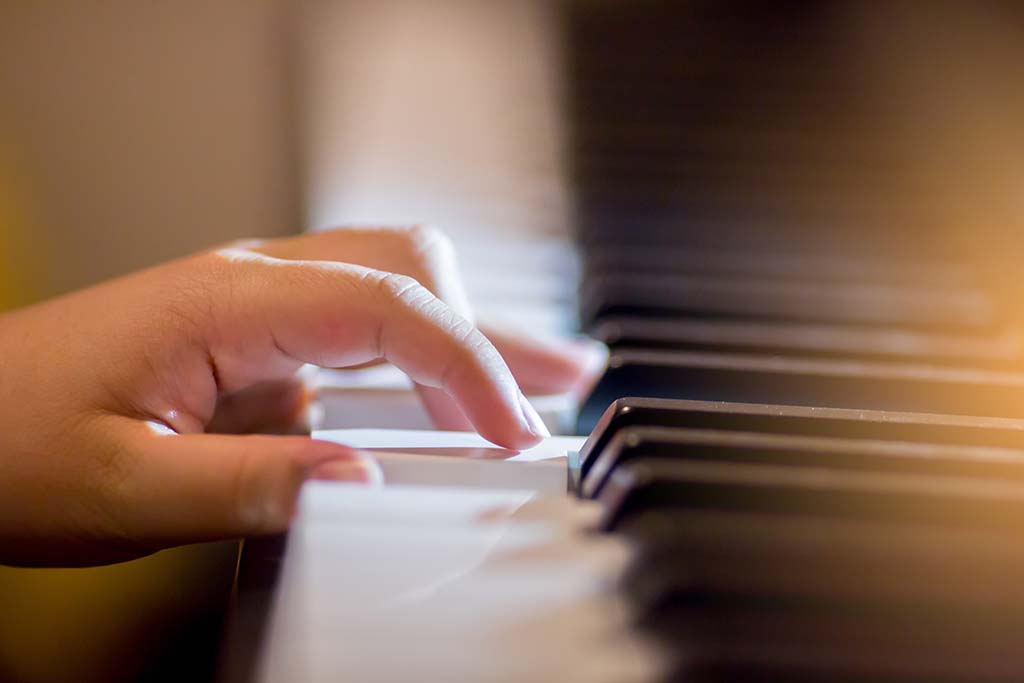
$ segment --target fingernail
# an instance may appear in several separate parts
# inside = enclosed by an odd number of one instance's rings
[[[522,392],[519,392],[519,399],[521,410],[525,421],[528,426],[530,431],[536,436],[544,438],[551,436],[550,432],[537,412]]]
[[[370,455],[359,451],[354,458],[341,459],[326,462],[319,465],[312,470],[310,477],[314,480],[356,482],[360,482],[375,486],[384,484],[383,472],[378,462]]]

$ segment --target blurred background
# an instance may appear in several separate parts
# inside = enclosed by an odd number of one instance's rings
[[[463,255],[519,242],[555,245],[551,259],[558,261],[581,212],[628,210],[648,218],[660,211],[720,210],[770,225],[812,219],[816,236],[868,252],[877,241],[900,242],[900,249],[970,254],[1011,302],[1017,302],[1024,190],[1024,12],[1015,2],[807,2],[759,3],[467,0],[132,2],[128,0],[0,2],[0,308],[22,305],[236,238],[279,235],[345,223],[433,223],[453,233]],[[169,551],[134,563],[91,570],[0,570],[0,681],[201,680],[210,675],[235,567],[235,543]],[[615,142],[626,119],[634,155],[684,150],[684,160],[745,158],[727,178],[716,165],[672,167],[692,180],[688,194],[633,193],[634,169],[594,177],[578,151],[582,143]],[[469,272],[471,290],[495,286],[483,272]],[[671,102],[667,120],[654,105]]]

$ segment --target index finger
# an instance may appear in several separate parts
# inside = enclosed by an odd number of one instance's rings
[[[229,249],[215,255],[233,264],[216,317],[217,334],[213,336],[210,351],[223,389],[237,388],[275,377],[265,373],[284,367],[287,359],[329,367],[343,367],[383,357],[395,364],[419,384],[439,388],[451,395],[481,435],[499,445],[518,450],[535,444],[547,433],[540,419],[524,398],[504,361],[490,342],[470,323],[411,278],[343,263],[308,261],[284,261],[245,250]]]

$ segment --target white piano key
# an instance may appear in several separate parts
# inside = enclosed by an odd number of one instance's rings
[[[497,448],[475,433],[379,429],[316,430],[313,437],[337,442],[372,452],[382,466],[386,485],[398,484],[443,487],[455,486],[491,489],[525,489],[556,495],[566,493],[568,486],[567,452],[579,450],[585,440],[581,437],[553,437],[532,448],[519,452]]]
[[[504,491],[461,492],[448,489],[387,488],[374,490],[345,484],[317,484],[305,490],[295,524],[257,680],[266,683],[299,680],[315,682],[339,680],[378,681],[419,680],[426,671],[434,681],[527,681],[584,680],[601,682],[650,680],[658,674],[659,658],[650,645],[627,631],[625,610],[610,586],[627,556],[626,547],[610,537],[593,537],[578,513],[588,507],[575,500]],[[530,504],[550,504],[544,517],[521,515]],[[509,507],[510,514],[493,514],[493,508]]]
[[[298,517],[306,526],[327,525],[331,526],[373,524],[423,527],[484,526],[512,522],[524,524],[536,523],[547,524],[557,523],[571,529],[594,529],[600,520],[600,507],[595,501],[583,501],[560,495],[550,496],[534,490],[522,489],[472,489],[454,486],[422,487],[413,485],[391,484],[385,487],[375,487],[346,483],[312,481],[305,486],[300,497]]]

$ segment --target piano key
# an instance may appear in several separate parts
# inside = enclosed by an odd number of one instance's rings
[[[609,405],[578,452],[582,477],[586,478],[594,464],[619,431],[634,427],[653,427],[744,432],[834,438],[1013,449],[1024,449],[1024,420],[932,414],[827,408],[784,405],[736,403],[646,398],[621,398]]]
[[[997,614],[965,614],[954,611],[937,615],[891,611],[875,613],[833,611],[821,606],[775,611],[766,605],[747,609],[723,606],[713,610],[707,608],[669,614],[657,631],[664,649],[676,659],[672,674],[664,680],[706,683],[737,683],[779,681],[806,683],[1005,683],[1017,682],[1023,664],[1022,617],[1002,611]]]
[[[600,275],[584,280],[580,293],[581,317],[585,324],[597,322],[607,315],[638,314],[650,316],[679,316],[820,322],[899,325],[929,328],[970,329],[995,324],[996,315],[992,299],[978,290],[931,287],[920,288],[862,284],[816,283],[797,283],[774,279],[730,278],[708,276],[630,273],[618,275]]]
[[[665,215],[678,217],[739,218],[761,216],[763,220],[778,223],[825,224],[841,215],[860,224],[883,224],[894,216],[893,205],[898,206],[899,199],[913,192],[913,188],[901,188],[901,183],[895,179],[887,192],[891,197],[880,196],[876,188],[846,179],[833,181],[833,187],[827,186],[825,179],[801,180],[796,173],[773,158],[769,165],[778,168],[776,177],[770,180],[736,178],[732,180],[704,177],[688,178],[689,174],[674,167],[658,172],[648,167],[642,172],[628,160],[620,160],[598,178],[583,178],[597,196],[588,202],[588,211],[596,211],[611,217],[634,215],[635,229],[643,230],[645,213],[654,206]],[[790,185],[789,190],[800,190],[795,196],[774,190],[773,185]],[[749,160],[736,159],[737,166]],[[678,186],[684,183],[687,189],[681,191]],[[865,160],[864,165],[870,169],[871,164]],[[796,165],[806,162],[793,160]],[[599,173],[590,167],[591,174]]]
[[[340,443],[372,453],[380,464],[384,475],[385,485],[414,485],[424,487],[453,487],[536,491],[556,495],[564,494],[567,489],[567,453],[579,449],[581,437],[551,437],[534,447],[521,451],[512,451],[494,446],[476,433],[410,429],[362,429],[320,430],[313,432],[314,438]]]
[[[867,223],[870,217],[884,217],[886,204],[891,207],[909,194],[922,192],[907,181],[896,178],[881,192],[867,172],[879,173],[880,161],[873,158],[859,159],[866,172],[855,178],[847,168],[842,172],[811,174],[806,159],[780,155],[773,148],[795,144],[784,135],[776,135],[772,147],[762,143],[758,153],[765,158],[752,166],[749,147],[732,159],[706,145],[687,145],[685,162],[665,154],[642,152],[643,160],[632,156],[584,157],[578,177],[594,195],[590,205],[622,215],[631,212],[641,215],[645,208],[655,205],[678,216],[706,215],[713,212],[719,215],[762,214],[766,217],[802,217],[820,222],[832,215],[858,216]],[[711,130],[708,138],[721,137],[722,131]],[[811,151],[804,150],[802,156],[807,157]],[[830,149],[829,154],[842,153]]]
[[[900,523],[895,521],[766,515],[712,511],[694,511],[684,515],[657,509],[630,517],[621,527],[635,551],[622,578],[622,588],[628,593],[637,618],[641,620],[674,601],[700,595],[724,595],[749,598],[786,597],[842,603],[896,603],[907,609],[942,606],[1017,610],[1024,606],[1024,551],[1015,540],[1016,530],[983,530]]]
[[[641,210],[618,211],[595,199],[582,196],[578,210],[582,244],[600,243],[614,248],[642,242],[646,246],[709,250],[729,250],[740,244],[752,252],[784,253],[793,252],[814,255],[846,253],[865,259],[880,253],[891,259],[920,259],[923,251],[943,262],[957,257],[954,248],[941,239],[922,246],[920,236],[900,228],[906,219],[892,214],[874,216],[870,221],[864,216],[831,216],[827,220],[795,221],[787,217],[740,214],[736,212],[696,213],[681,214],[652,202]]]
[[[627,560],[626,547],[617,539],[581,533],[576,521],[581,511],[567,499],[547,499],[504,491],[466,491],[453,488],[387,487],[373,489],[341,484],[318,483],[304,489],[286,557],[276,608],[257,677],[259,681],[332,680],[387,681],[423,678],[450,681],[543,681],[579,679],[611,683],[658,680],[662,674],[657,652],[627,628],[620,597],[605,589]],[[555,506],[556,512],[538,520],[529,510],[537,502]]]
[[[876,674],[911,668],[907,655],[916,660],[913,669],[942,662],[946,674],[968,663],[972,670],[1006,663],[1006,652],[978,652],[978,643],[993,640],[1020,622],[1022,557],[1013,533],[831,519],[793,518],[698,512],[682,517],[653,512],[654,519],[634,519],[626,531],[639,548],[623,577],[623,586],[631,597],[635,623],[677,651],[693,653],[702,664],[734,665],[753,655],[759,667],[784,667],[807,671],[826,664],[832,677],[851,667],[850,658],[871,661]],[[848,639],[852,628],[873,633],[882,644]],[[771,647],[759,652],[745,651],[744,637]],[[806,648],[822,653],[839,649],[816,664]],[[960,661],[951,668],[945,658],[955,651]],[[777,631],[761,632],[757,625],[772,625]],[[745,630],[737,634],[738,619],[746,623]],[[683,667],[693,673],[693,661]],[[731,621],[733,630],[721,631]]]
[[[611,315],[602,317],[590,330],[592,336],[610,346],[655,349],[710,351],[815,356],[877,360],[905,360],[915,362],[968,365],[974,367],[1009,369],[1024,366],[1022,339],[1019,330],[1009,329],[995,333],[971,334],[939,333],[899,327],[801,323],[747,320],[741,321],[692,318],[664,318],[630,315]]]
[[[671,461],[768,464],[850,470],[970,477],[1024,482],[1024,449],[1007,449],[884,441],[705,430],[644,427],[630,427],[620,430],[597,455],[579,487],[581,496],[591,498],[600,494],[601,488],[617,468],[636,460],[661,459]]]
[[[320,429],[371,428],[411,429],[431,429],[433,424],[407,376],[392,365],[387,364],[352,370],[337,370],[321,369],[316,373],[313,388],[321,413],[316,426]],[[575,412],[575,398],[566,394],[529,397],[531,402],[552,434],[566,434]]]
[[[584,244],[584,264],[587,272],[664,272],[716,274],[726,276],[779,278],[800,281],[843,281],[859,283],[866,282],[895,284],[908,283],[938,283],[960,287],[977,284],[977,275],[966,264],[952,260],[861,258],[831,254],[782,253],[762,253],[749,249],[712,250],[665,246],[653,247],[634,242],[628,244],[611,246],[600,243]]]
[[[962,477],[946,477],[838,470],[825,468],[727,463],[670,461],[647,458],[616,468],[598,498],[605,510],[601,528],[614,532],[629,517],[653,509],[755,512],[774,515],[885,520],[998,529],[1020,528],[1024,521],[1024,487],[1017,483]]]
[[[620,349],[611,355],[608,370],[581,408],[578,427],[583,432],[590,431],[607,405],[624,396],[641,395],[663,398],[818,406],[826,407],[1019,418],[1024,417],[1024,373],[951,368],[941,366],[874,361],[848,361],[755,355],[633,350]]]

